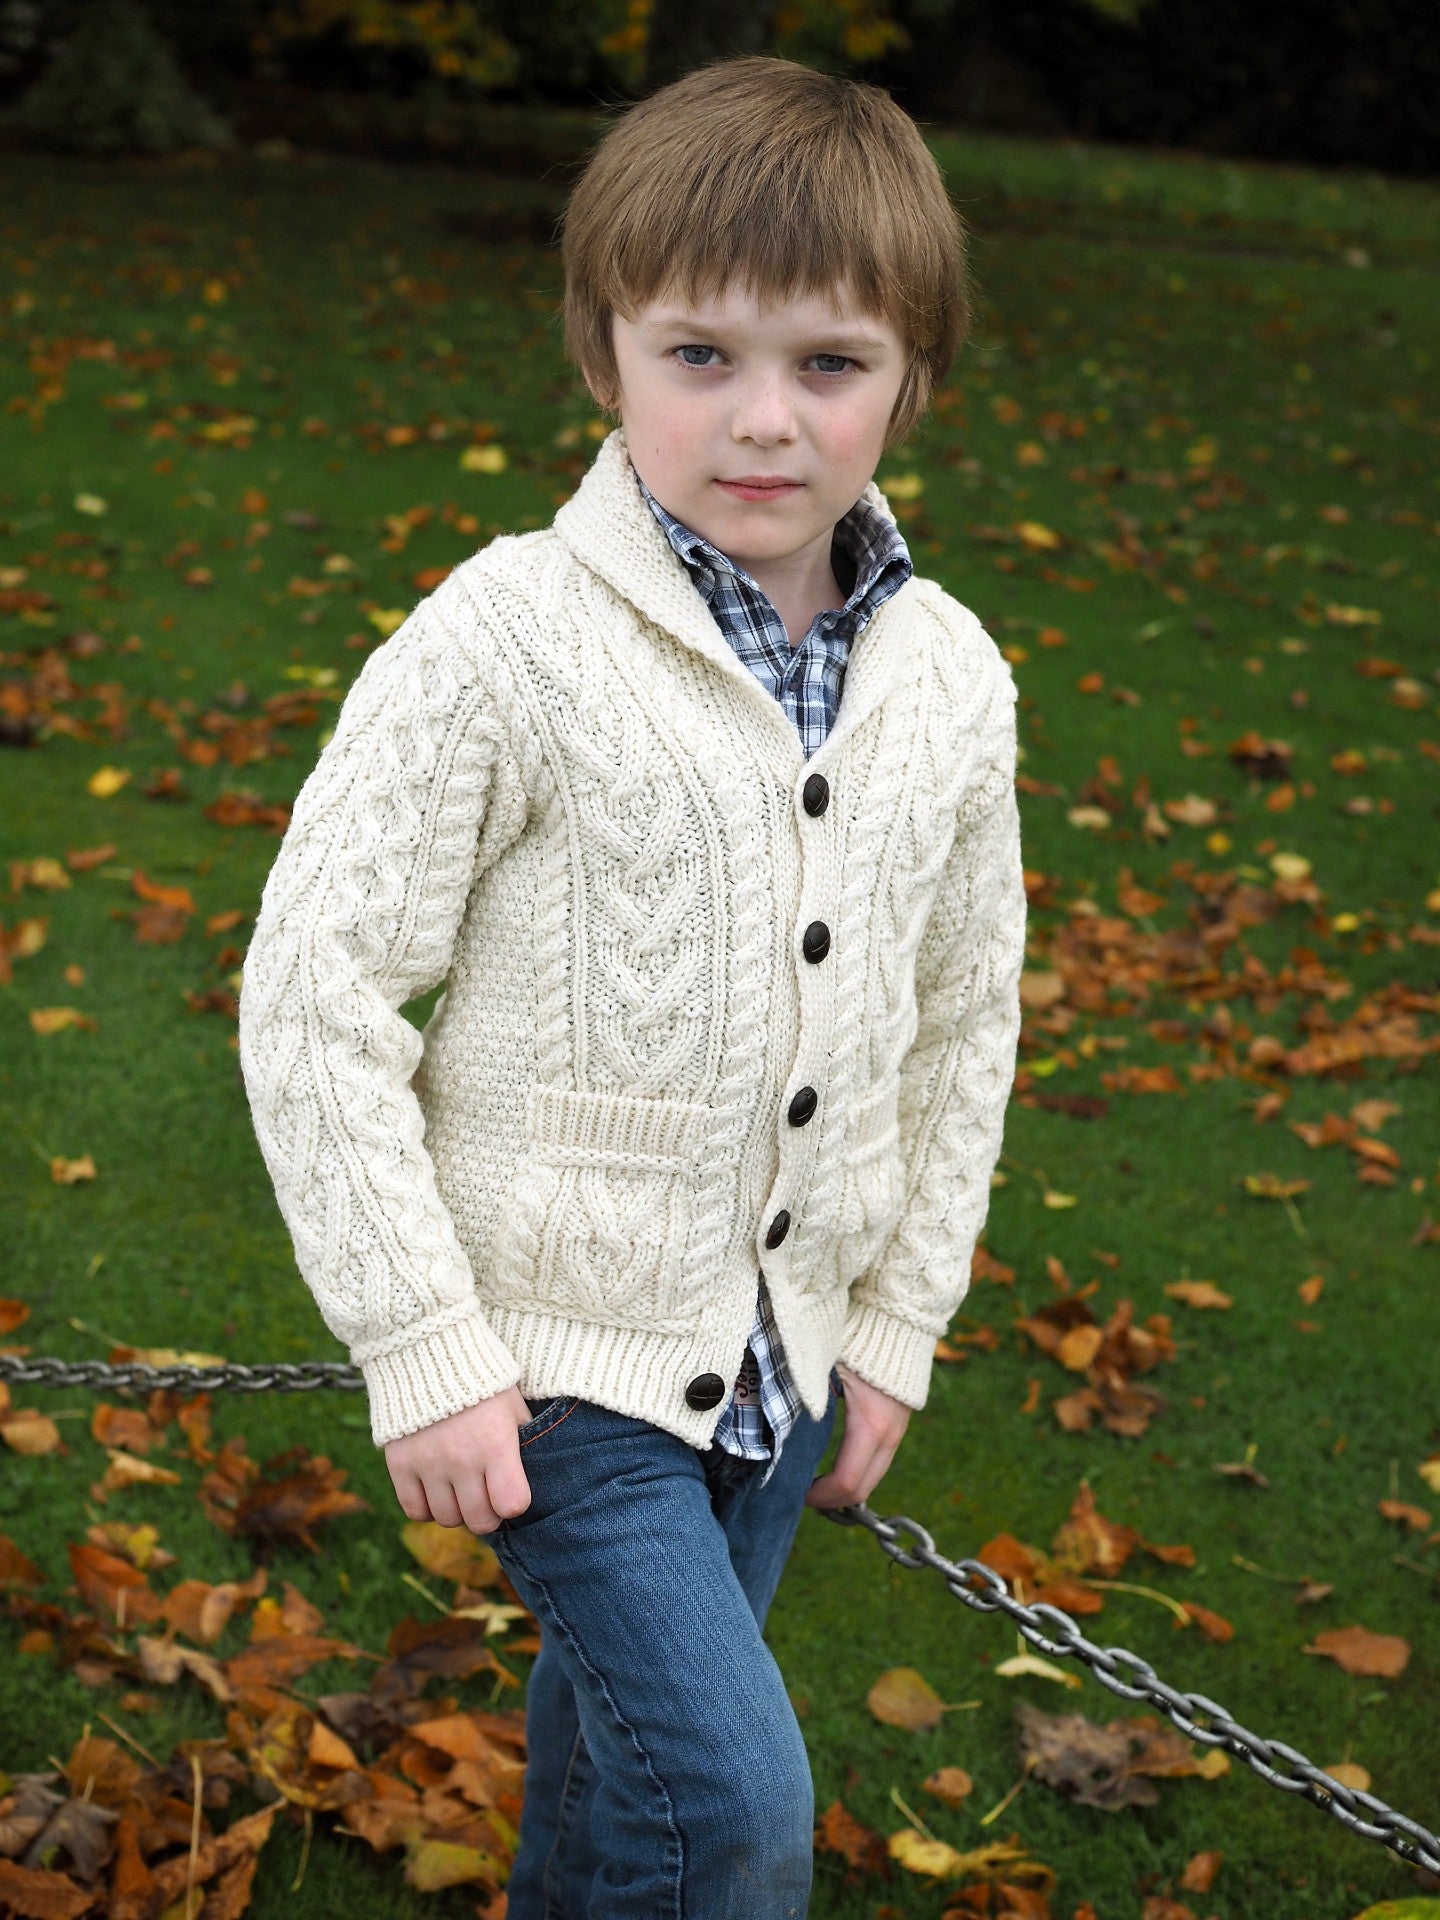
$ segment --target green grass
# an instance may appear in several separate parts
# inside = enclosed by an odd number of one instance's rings
[[[246,928],[205,939],[205,916],[255,907],[274,836],[212,825],[201,810],[224,790],[293,796],[329,720],[276,732],[290,756],[210,769],[184,761],[148,701],[166,702],[184,728],[241,682],[241,712],[316,677],[344,687],[377,632],[366,611],[411,607],[417,571],[453,563],[496,532],[544,524],[589,461],[591,405],[559,354],[553,258],[492,237],[552,189],[357,161],[106,166],[6,156],[0,242],[0,561],[54,604],[0,616],[0,651],[17,656],[90,629],[104,647],[69,662],[76,682],[123,686],[126,731],[0,752],[0,858],[19,861],[114,841],[115,857],[62,892],[7,899],[0,920],[45,914],[49,939],[0,992],[0,1204],[8,1256],[0,1290],[32,1305],[22,1337],[37,1353],[102,1354],[94,1333],[257,1360],[339,1356],[296,1272],[250,1129],[227,1020],[187,1009],[184,992],[223,986]],[[1363,993],[1395,980],[1434,993],[1438,950],[1409,938],[1439,877],[1437,634],[1433,189],[967,137],[938,143],[974,229],[981,322],[932,419],[880,468],[925,482],[904,523],[919,566],[975,608],[1018,659],[1026,776],[1060,791],[1025,797],[1026,865],[1058,879],[1037,942],[1085,895],[1112,913],[1122,869],[1159,886],[1176,860],[1267,875],[1272,851],[1309,857],[1326,911],[1293,907],[1225,953],[1275,966],[1304,944]],[[1198,1550],[1193,1572],[1136,1562],[1133,1578],[1224,1613],[1236,1637],[1212,1647],[1144,1598],[1114,1594],[1092,1629],[1326,1764],[1353,1757],[1385,1798],[1440,1826],[1440,1613],[1423,1534],[1406,1543],[1374,1510],[1386,1495],[1434,1506],[1414,1470],[1440,1443],[1434,1350],[1440,1247],[1411,1243],[1440,1202],[1440,1111],[1434,1072],[1374,1064],[1359,1081],[1298,1080],[1281,1119],[1257,1125],[1253,1079],[1188,1080],[1207,1006],[1159,990],[1148,1004],[1026,1041],[1041,1091],[1095,1093],[1116,1064],[1176,1064],[1181,1094],[1114,1095],[1102,1121],[1014,1105],[987,1243],[1018,1271],[1013,1289],[977,1285],[963,1312],[1000,1331],[1000,1348],[938,1376],[876,1507],[916,1515],[957,1555],[1003,1530],[1045,1546],[1087,1476],[1106,1515]],[[1014,1635],[960,1607],[934,1578],[889,1567],[868,1539],[809,1518],[775,1609],[771,1635],[811,1739],[819,1796],[890,1832],[934,1765],[963,1764],[977,1783],[968,1809],[924,1816],[959,1847],[1014,1831],[1061,1875],[1054,1911],[1128,1920],[1203,1847],[1227,1856],[1201,1914],[1338,1920],[1414,1886],[1408,1872],[1250,1777],[1168,1783],[1156,1808],[1113,1816],[1074,1808],[1032,1783],[992,1828],[978,1823],[1017,1778],[1011,1711],[1019,1698],[1104,1719],[1125,1709],[1100,1690],[994,1677]],[[374,1648],[411,1604],[390,1484],[356,1398],[229,1400],[216,1417],[260,1458],[301,1440],[342,1463],[375,1510],[276,1560],[342,1632]],[[1174,1313],[1179,1357],[1153,1377],[1169,1404],[1143,1439],[1060,1433],[1047,1408],[1069,1379],[1010,1330],[1048,1299],[1047,1254],[1112,1303]],[[64,1587],[64,1548],[96,1514],[87,1395],[16,1393],[64,1415],[65,1457],[0,1456],[0,1525]],[[301,1838],[282,1822],[257,1884],[256,1915],[472,1913],[462,1892],[421,1899],[360,1844],[317,1834],[303,1891],[289,1892]],[[19,1626],[0,1624],[0,1768],[41,1767],[119,1697],[13,1650]],[[1103,835],[1066,820],[1104,755],[1162,802],[1194,791],[1217,801],[1223,855],[1193,826],[1152,844],[1130,804]],[[1396,1101],[1397,1185],[1361,1186],[1342,1147],[1309,1152],[1286,1126],[1375,1095]],[[202,1518],[188,1490],[133,1489],[106,1513],[155,1520],[185,1574],[243,1574],[245,1554]],[[981,1700],[927,1736],[879,1728],[863,1707],[870,1681],[893,1665],[919,1666],[949,1700]],[[848,1886],[836,1856],[820,1856],[816,1915],[937,1915],[941,1892],[909,1875]],[[1412,1643],[1400,1681],[1355,1680],[1301,1651],[1317,1629],[1357,1622]],[[1296,804],[1277,814],[1224,750],[1247,727],[1293,745]],[[200,913],[173,947],[134,942],[134,870],[193,892]],[[128,1725],[154,1751],[218,1729],[212,1709],[178,1688]],[[1180,1274],[1209,1277],[1236,1299],[1229,1314],[1189,1314],[1161,1292]],[[1237,1182],[1259,1170],[1313,1181],[1296,1214],[1246,1197]],[[484,422],[510,456],[502,476],[462,472],[458,453]],[[1422,684],[1418,711],[1353,669],[1368,651]],[[97,1029],[37,1037],[26,1014],[63,1003],[95,1017]],[[1312,1609],[1240,1563],[1335,1584]],[[1299,1000],[1233,1016],[1293,1044]],[[94,1183],[53,1186],[48,1158],[93,1154]],[[1268,1492],[1213,1473],[1254,1446]],[[144,784],[167,766],[183,773],[187,800],[147,800]],[[110,800],[85,790],[103,764],[134,777]],[[231,415],[255,421],[246,445],[202,436]],[[1034,552],[1012,530],[1034,521],[1066,544]],[[1182,925],[1189,893],[1175,883],[1156,923]],[[1379,626],[1330,624],[1328,605],[1366,608]],[[391,516],[428,507],[397,552]],[[307,1693],[347,1684],[345,1667],[306,1677]],[[1367,756],[1359,777],[1330,770],[1341,749]],[[1327,1288],[1308,1310],[1295,1287],[1318,1272]],[[1182,757],[1181,721],[1214,755]],[[1173,1044],[1148,1033],[1156,1017],[1183,1023]],[[1086,1059],[1085,1035],[1129,1043]]]

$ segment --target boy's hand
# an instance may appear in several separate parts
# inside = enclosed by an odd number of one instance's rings
[[[826,1509],[864,1502],[884,1476],[906,1430],[912,1409],[859,1378],[843,1365],[838,1368],[844,1385],[844,1430],[839,1450],[832,1471],[816,1479],[807,1492],[805,1504]]]
[[[532,1496],[520,1457],[517,1430],[531,1419],[530,1409],[518,1388],[513,1386],[462,1411],[387,1444],[384,1451],[399,1503],[409,1519],[454,1526],[462,1524],[475,1534],[487,1534],[527,1510]]]

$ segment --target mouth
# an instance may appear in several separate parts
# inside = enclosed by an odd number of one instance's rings
[[[773,499],[800,489],[802,483],[779,476],[750,476],[735,480],[719,479],[716,483],[733,496],[751,500]]]

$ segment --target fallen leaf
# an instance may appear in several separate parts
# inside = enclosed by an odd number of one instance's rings
[[[45,1576],[7,1536],[0,1533],[0,1590],[16,1586],[43,1584]]]
[[[71,1029],[90,1031],[96,1030],[98,1024],[95,1019],[72,1007],[66,1006],[31,1008],[28,1017],[32,1029],[38,1036],[49,1036]]]
[[[1413,1531],[1422,1532],[1431,1526],[1431,1516],[1429,1512],[1416,1506],[1394,1499],[1382,1499],[1377,1504],[1377,1509],[1384,1518],[1398,1523]]]
[[[1234,1626],[1222,1616],[1193,1602],[1180,1602],[1189,1621],[1198,1627],[1206,1640],[1217,1645],[1227,1643],[1234,1638]]]
[[[1350,1761],[1342,1761],[1324,1767],[1322,1771],[1343,1786],[1361,1792],[1368,1792],[1371,1785],[1371,1776],[1363,1766]]]
[[[61,1156],[52,1156],[49,1162],[50,1177],[53,1184],[69,1186],[97,1178],[97,1168],[91,1155],[86,1154],[76,1159],[68,1159]]]
[[[1204,1893],[1211,1889],[1224,1858],[1224,1853],[1214,1850],[1206,1850],[1194,1854],[1187,1864],[1179,1882],[1181,1888],[1186,1891]]]
[[[0,1858],[0,1906],[20,1920],[74,1920],[94,1907],[94,1889],[79,1887],[65,1874],[23,1867],[12,1860]]]
[[[1132,1805],[1153,1805],[1160,1799],[1154,1779],[1209,1775],[1208,1756],[1198,1760],[1190,1741],[1152,1716],[1116,1719],[1103,1726],[1079,1714],[1049,1715],[1025,1702],[1016,1709],[1020,1757],[1026,1771],[1077,1803],[1110,1810]]]
[[[1304,1652],[1330,1658],[1348,1674],[1358,1676],[1396,1678],[1403,1673],[1409,1661],[1411,1649],[1408,1642],[1399,1636],[1378,1634],[1359,1626],[1352,1626],[1320,1632]]]
[[[1208,1280],[1183,1280],[1166,1284],[1163,1289],[1166,1296],[1177,1300],[1193,1309],[1227,1310],[1233,1306],[1233,1297],[1225,1293]]]
[[[1440,1493],[1440,1453],[1430,1457],[1419,1465],[1417,1472],[1426,1485],[1434,1492]]]
[[[963,1768],[948,1766],[935,1770],[922,1782],[922,1790],[951,1808],[959,1807],[973,1792],[973,1782],[970,1776]]]
[[[916,1731],[929,1730],[938,1725],[945,1711],[945,1703],[928,1681],[916,1669],[899,1668],[883,1672],[867,1693],[867,1705],[874,1718],[885,1724]]]
[[[132,776],[130,770],[102,765],[86,782],[87,791],[94,797],[107,799],[119,792],[130,782]]]
[[[833,1852],[844,1858],[851,1867],[873,1874],[881,1870],[886,1854],[885,1844],[878,1834],[861,1823],[836,1799],[820,1816],[815,1830],[814,1845],[817,1851]]]
[[[12,1451],[25,1456],[39,1457],[57,1450],[61,1444],[59,1428],[51,1418],[35,1408],[13,1408],[0,1415],[0,1437]]]
[[[1052,1556],[1056,1567],[1067,1573],[1113,1578],[1119,1573],[1140,1541],[1139,1532],[1123,1524],[1112,1522],[1098,1512],[1089,1482],[1082,1482],[1066,1520],[1057,1531],[1052,1542]]]
[[[1032,1653],[1017,1653],[991,1669],[995,1674],[1003,1678],[1034,1677],[1053,1681],[1073,1690],[1079,1690],[1083,1683],[1079,1676],[1058,1667]]]

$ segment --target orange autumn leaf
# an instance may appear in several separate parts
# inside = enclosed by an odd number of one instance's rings
[[[1386,1519],[1400,1524],[1413,1531],[1422,1532],[1430,1527],[1431,1519],[1429,1512],[1414,1505],[1394,1499],[1382,1499],[1377,1504],[1377,1510]]]
[[[10,1450],[25,1456],[37,1457],[56,1451],[61,1445],[60,1429],[51,1418],[34,1408],[12,1408],[0,1415],[0,1438]]]
[[[1234,1626],[1222,1616],[1195,1603],[1189,1601],[1180,1603],[1190,1623],[1197,1626],[1206,1640],[1215,1644],[1225,1644],[1234,1638]]]
[[[1409,1661],[1411,1650],[1408,1642],[1399,1636],[1375,1633],[1357,1625],[1323,1631],[1302,1651],[1331,1659],[1348,1674],[1357,1676],[1395,1678],[1403,1673]]]
[[[1067,1573],[1112,1578],[1120,1572],[1140,1540],[1139,1532],[1123,1524],[1112,1522],[1098,1512],[1089,1482],[1082,1482],[1066,1520],[1057,1531],[1052,1542],[1052,1553],[1056,1567]]]
[[[146,1575],[124,1559],[99,1547],[71,1543],[68,1548],[71,1569],[84,1604],[93,1614],[119,1625],[139,1622],[152,1623],[160,1616],[160,1598],[150,1589]]]
[[[91,1434],[96,1441],[107,1447],[122,1448],[134,1455],[146,1454],[159,1436],[144,1413],[135,1408],[123,1408],[101,1402],[94,1407],[91,1419]]]
[[[814,1842],[815,1850],[836,1853],[852,1867],[873,1873],[878,1871],[885,1858],[885,1846],[880,1836],[857,1820],[837,1798],[820,1815],[815,1829]]]
[[[30,1314],[29,1304],[16,1299],[0,1298],[0,1336],[8,1334],[23,1324]]]
[[[188,889],[182,886],[167,886],[150,881],[142,870],[137,869],[132,876],[132,889],[137,898],[146,903],[168,907],[191,916],[196,910],[194,898]]]
[[[1233,1306],[1233,1297],[1224,1292],[1208,1280],[1182,1280],[1166,1284],[1163,1289],[1165,1295],[1197,1310],[1227,1310]]]
[[[1212,1886],[1224,1859],[1224,1853],[1214,1850],[1206,1850],[1193,1855],[1186,1866],[1180,1880],[1180,1886],[1184,1891],[1203,1893],[1208,1892]]]
[[[14,1586],[43,1584],[45,1576],[7,1536],[0,1534],[0,1590]]]

